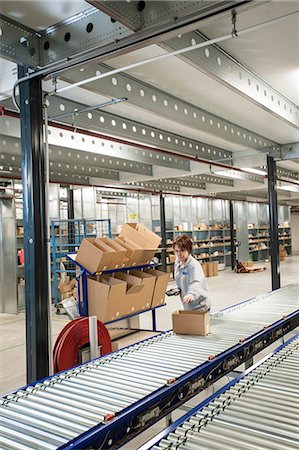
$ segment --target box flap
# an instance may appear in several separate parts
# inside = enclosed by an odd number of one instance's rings
[[[144,285],[140,284],[141,285],[133,285],[129,286],[127,290],[126,295],[130,294],[134,294],[140,292],[144,289]]]
[[[143,248],[153,248],[157,249],[161,242],[161,237],[157,235],[143,226],[139,224],[133,223],[128,223],[123,225],[120,234],[119,232],[119,237],[127,237],[135,242]]]

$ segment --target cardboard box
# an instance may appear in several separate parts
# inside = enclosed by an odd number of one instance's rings
[[[73,290],[76,286],[76,280],[75,278],[69,279],[69,276],[65,276],[61,278],[59,283],[58,286],[58,290],[61,295],[63,295],[67,293],[72,292]]]
[[[157,249],[161,242],[161,237],[157,235],[150,230],[138,223],[128,223],[123,225],[119,237],[127,237],[139,245],[143,248],[148,249]]]
[[[204,336],[210,333],[210,321],[209,312],[200,310],[179,310],[172,313],[173,331],[178,334],[197,335]]]
[[[152,308],[154,307],[165,303],[165,295],[167,288],[167,287],[169,280],[169,274],[158,270],[151,269],[147,268],[149,269],[144,269],[144,272],[153,276],[155,276],[155,283],[152,300],[151,306]]]
[[[102,242],[98,239],[91,238],[83,239],[83,240],[80,246],[75,260],[92,274],[109,269],[113,259],[114,250]]]
[[[115,240],[108,238],[98,238],[97,242],[101,241],[102,242],[109,247],[114,251],[113,256],[113,260],[112,260],[110,265],[110,269],[115,269],[125,267],[125,266],[127,259],[126,254],[127,256],[127,250],[117,242]]]
[[[126,237],[119,237],[115,238],[115,241],[127,249],[127,256],[128,260],[126,263],[126,267],[132,267],[140,265],[149,264],[154,255],[155,255],[156,249],[144,249],[138,244],[134,242],[130,239]]]
[[[152,306],[152,302],[156,280],[156,275],[150,274],[140,270],[131,270],[130,274],[136,277],[141,279],[142,284],[146,286],[146,288],[143,294],[144,302],[145,300],[146,309],[150,309]]]
[[[207,277],[212,277],[214,274],[214,264],[213,262],[209,262],[208,264],[207,262]]]
[[[206,278],[208,275],[208,263],[201,263],[201,264],[203,271],[203,272]]]
[[[134,295],[131,292],[129,300],[131,303],[131,313],[147,310],[151,307],[152,295],[153,297],[154,282],[155,280],[144,277],[134,275],[130,273],[119,272],[114,274],[114,277],[122,280],[126,282],[128,286],[128,289],[134,286],[142,287],[142,290],[138,292]]]
[[[88,294],[88,311],[89,315],[95,315],[97,319],[103,322],[111,321],[136,312],[136,298],[142,298],[142,291],[144,288],[140,281],[139,285],[128,285],[126,281],[113,277],[102,276],[98,277],[89,277],[87,282]]]
[[[214,261],[213,264],[213,274],[214,276],[218,275],[218,261]]]

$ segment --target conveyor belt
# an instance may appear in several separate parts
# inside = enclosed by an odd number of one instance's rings
[[[230,383],[169,427],[169,428],[140,448],[142,450],[182,449],[187,450],[221,450],[225,449],[236,450],[293,450],[298,449],[299,437],[299,395],[299,339],[298,335],[272,354],[248,370],[237,379]]]
[[[170,331],[132,346],[24,388],[4,398],[0,407],[0,449],[48,449],[63,448],[82,449],[90,445],[98,446],[102,448],[112,448],[128,440],[196,394],[201,390],[294,328],[298,325],[299,283],[295,283],[286,287],[216,314],[212,319],[211,335],[205,337],[175,335]]]

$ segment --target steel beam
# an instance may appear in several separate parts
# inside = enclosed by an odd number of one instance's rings
[[[297,171],[297,172],[282,168],[277,166],[277,176],[280,177],[288,178],[292,180],[299,180],[299,171]]]
[[[239,93],[254,103],[288,123],[299,128],[299,109],[297,105],[283,95],[244,65],[225,52],[218,45],[211,45],[206,48],[180,55],[179,58],[204,73]],[[189,46],[208,41],[207,37],[198,31],[194,31],[179,36],[160,44],[161,47],[170,51],[178,50]]]
[[[38,78],[21,83],[20,90],[22,165],[24,240],[25,262],[25,294],[26,316],[26,350],[27,372],[27,382],[29,383],[49,375],[49,359],[50,355],[49,344],[49,309],[47,235],[47,210],[45,190],[45,170],[46,164],[42,128],[43,124],[41,80]],[[19,76],[23,77],[27,70],[27,67],[19,66]]]
[[[144,181],[140,182],[136,181],[137,182],[132,182],[125,184],[128,186],[137,187],[154,190],[154,191],[159,192],[163,191],[163,192],[167,191],[172,192],[180,192],[180,188],[178,185],[174,185],[166,184],[161,182],[153,181]]]
[[[94,130],[104,134],[107,133],[131,141],[132,139],[147,145],[152,145],[158,148],[168,149],[183,154],[190,155],[209,160],[214,160],[223,161],[232,159],[232,152],[183,136],[173,133],[139,122],[104,111],[94,111],[93,113],[80,115],[75,118],[75,126]],[[49,107],[49,114],[56,115],[63,111],[71,111],[82,108],[83,105],[57,96],[48,97]],[[188,160],[184,163],[179,160],[175,162],[169,158],[165,160],[167,167],[171,167],[180,168],[189,165]],[[104,89],[108,96],[113,94],[113,85],[110,79],[108,83],[105,79],[101,81],[101,85],[106,86]],[[74,123],[71,117],[63,119],[63,122],[73,126]],[[129,85],[128,82],[122,91],[126,93],[126,97],[130,98],[128,93]],[[156,163],[164,159],[155,157]],[[89,66],[86,70],[88,74],[91,73]],[[98,65],[95,68],[96,72]]]
[[[205,183],[201,183],[195,180],[185,179],[185,177],[180,177],[182,178],[164,178],[155,180],[151,180],[152,182],[161,183],[167,185],[173,186],[188,187],[196,189],[205,189]]]
[[[217,175],[235,179],[242,181],[243,180],[258,183],[264,184],[264,178],[263,176],[246,173],[242,172],[232,169],[227,169],[229,170],[224,170],[215,172],[213,173],[217,173]]]
[[[100,176],[107,175],[107,178],[117,179],[119,179],[118,171],[126,172],[145,175],[148,176],[152,176],[152,167],[150,164],[140,163],[135,161],[114,156],[110,156],[102,155],[96,152],[90,153],[85,151],[52,145],[51,145],[49,150],[50,156],[50,163],[59,167],[60,162],[64,167],[64,169],[72,173],[76,173],[77,166],[81,167],[82,171],[90,176]]]
[[[96,81],[88,83],[84,88],[94,93],[118,97],[128,97],[128,103],[179,123],[198,130],[215,135],[226,140],[261,151],[280,147],[277,143],[262,136],[205,110],[132,77],[119,72],[118,74],[102,78],[100,83]],[[101,64],[92,63],[84,67],[82,72],[77,69],[73,69],[64,73],[62,79],[71,84],[92,77],[97,73],[102,73],[109,72],[112,68],[103,63]],[[214,159],[213,154],[209,154],[207,159]],[[216,159],[222,159],[226,157],[220,157]]]
[[[281,159],[290,159],[299,158],[299,142],[294,142],[296,143],[293,143],[282,145],[281,150]]]
[[[162,269],[165,273],[167,271],[166,256],[166,229],[165,208],[165,198],[164,196],[161,192],[159,196],[160,204],[160,224],[162,241],[161,242],[161,249],[162,247],[161,254],[161,259]]]
[[[17,63],[21,62],[30,66],[36,67],[39,63],[39,45],[40,35],[32,29],[1,14],[0,15],[0,25],[1,35],[0,56]]]
[[[3,56],[16,62],[22,62],[32,66],[39,67],[49,65],[54,62],[58,62],[45,70],[43,74],[50,74],[58,70],[62,70],[76,64],[86,62],[99,57],[103,58],[108,57],[112,54],[122,54],[175,36],[180,32],[189,31],[197,27],[202,20],[220,13],[250,3],[246,1],[235,2],[231,1],[220,2],[216,1],[208,2],[166,1],[168,2],[146,2],[144,11],[141,11],[143,2],[97,2],[105,5],[105,14],[95,8],[91,8],[52,26],[42,32],[38,33],[2,15],[1,26],[5,40],[1,50]],[[137,13],[133,18],[133,11],[137,5]],[[133,29],[139,29],[135,34]],[[121,7],[122,11],[116,11]]]
[[[197,181],[205,183],[209,183],[213,184],[222,185],[233,187],[234,185],[234,181],[228,178],[220,177],[208,174],[209,175],[203,174],[199,174],[201,175],[190,175],[183,178],[184,180],[193,181]]]
[[[192,1],[194,2],[182,1],[144,2],[136,1],[125,2],[123,1],[110,1],[88,0],[88,2],[114,19],[132,30],[136,31],[150,29],[162,29],[164,31],[179,27],[189,22],[193,23],[193,27],[196,26],[195,22],[206,17],[206,14],[215,14],[221,12],[245,2],[231,2],[227,1],[220,3],[217,1]]]
[[[269,226],[270,246],[269,251],[271,258],[271,272],[272,290],[280,288],[280,278],[279,255],[279,249],[278,226],[278,220],[277,197],[276,170],[276,162],[272,156],[267,155],[268,181],[268,190],[269,212]]]

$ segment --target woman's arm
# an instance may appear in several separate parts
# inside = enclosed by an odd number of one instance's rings
[[[187,301],[192,301],[198,299],[201,301],[205,300],[208,296],[207,284],[205,278],[203,271],[199,263],[190,268],[189,281],[188,291],[184,297]],[[187,296],[189,299],[187,300]]]

